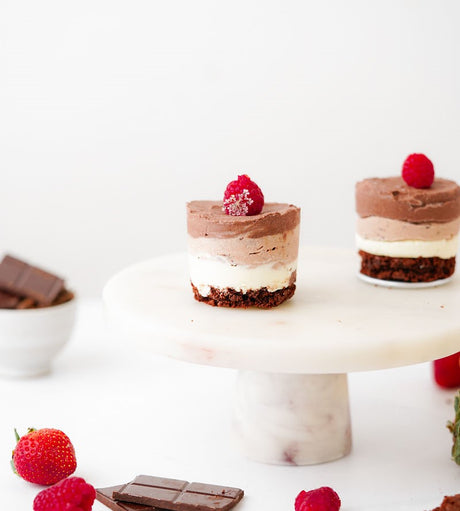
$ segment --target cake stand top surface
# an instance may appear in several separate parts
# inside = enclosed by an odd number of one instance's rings
[[[271,310],[218,308],[194,301],[188,277],[187,256],[183,254],[155,258],[131,266],[112,277],[102,292],[111,323],[129,333],[128,340],[140,341],[155,352],[194,363],[251,370],[292,373],[338,373],[396,367],[440,358],[460,350],[460,284],[457,278],[442,286],[425,289],[399,289],[379,287],[363,282],[357,277],[358,255],[352,250],[308,247],[301,250],[299,255],[297,289],[294,298]]]

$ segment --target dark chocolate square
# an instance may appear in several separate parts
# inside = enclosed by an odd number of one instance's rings
[[[190,483],[186,481],[141,475],[136,477],[133,481],[113,492],[113,498],[118,501],[135,503],[154,506],[158,508],[174,511],[211,511],[220,510],[224,511],[233,508],[242,498],[245,493],[241,489],[201,483]]]
[[[6,255],[0,264],[0,289],[12,294],[33,299],[40,305],[50,305],[64,288],[64,283],[63,279],[8,255]]]
[[[150,506],[133,503],[121,502],[116,501],[113,497],[113,492],[121,489],[124,485],[119,485],[111,487],[96,489],[96,499],[103,504],[113,511],[161,511],[154,507]]]

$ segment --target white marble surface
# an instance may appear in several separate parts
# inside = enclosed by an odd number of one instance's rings
[[[137,264],[115,275],[104,288],[104,299],[109,317],[114,326],[153,351],[190,362],[240,369],[233,418],[235,437],[242,452],[251,459],[269,463],[304,465],[324,462],[344,456],[350,451],[352,433],[348,413],[349,404],[345,372],[385,368],[430,360],[460,350],[460,285],[455,278],[440,288],[402,290],[372,286],[357,278],[356,269],[358,258],[354,251],[305,247],[300,253],[298,287],[293,299],[272,310],[214,308],[194,300],[188,281],[186,256],[178,255],[154,259]]]
[[[268,463],[288,465],[304,465],[320,463],[337,459],[349,453],[351,446],[351,429],[348,399],[347,374],[307,375],[286,374],[248,371],[240,371],[238,376],[234,402],[233,428],[236,441],[243,454],[254,460]]]
[[[84,302],[79,304],[75,334],[71,341],[57,358],[52,372],[44,377],[22,380],[0,379],[0,486],[2,494],[1,508],[6,510],[31,511],[33,498],[40,488],[24,482],[12,474],[8,463],[14,443],[13,427],[24,430],[29,426],[62,428],[71,437],[76,449],[78,461],[77,474],[97,486],[107,486],[127,481],[136,474],[143,473],[240,486],[247,492],[237,511],[269,511],[292,510],[295,496],[301,490],[326,485],[333,486],[342,497],[342,511],[421,511],[433,509],[445,494],[458,493],[460,469],[450,458],[451,439],[444,423],[453,417],[453,391],[443,391],[433,384],[429,363],[393,369],[349,374],[349,385],[354,441],[350,455],[339,460],[319,465],[297,467],[262,464],[250,461],[240,455],[231,440],[231,395],[235,385],[236,371],[190,364],[154,355],[150,349],[139,349],[131,336],[118,337],[106,329],[100,302]],[[93,511],[103,511],[108,509],[97,502]]]
[[[153,351],[196,363],[243,369],[287,373],[336,373],[394,367],[434,359],[460,350],[460,280],[458,274],[449,284],[431,289],[390,289],[369,285],[356,277],[358,258],[353,250],[304,248],[299,257],[298,288],[293,299],[273,310],[237,310],[211,307],[194,301],[188,281],[186,255],[167,256],[140,263],[121,272],[111,279],[104,290],[104,298],[113,321]]]

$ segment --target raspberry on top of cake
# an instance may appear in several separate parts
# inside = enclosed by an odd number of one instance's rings
[[[222,201],[192,201],[187,204],[187,222],[190,277],[194,295],[197,300],[216,306],[270,308],[278,305],[294,295],[299,241],[300,209],[290,204],[274,203],[265,203],[262,191],[246,174],[228,184]]]
[[[377,279],[410,282],[428,282],[446,278],[453,275],[458,244],[458,234],[460,226],[460,188],[455,181],[435,177],[433,164],[425,155],[416,153],[409,156],[403,164],[401,176],[382,178],[370,178],[356,183],[356,210],[359,216],[357,221],[356,240],[361,258],[361,273]]]

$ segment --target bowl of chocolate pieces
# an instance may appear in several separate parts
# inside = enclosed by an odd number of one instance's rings
[[[0,262],[0,375],[22,377],[35,376],[49,372],[52,360],[70,338],[75,320],[75,298],[73,293],[66,288],[64,280],[53,274],[31,265],[26,262],[6,254]]]

